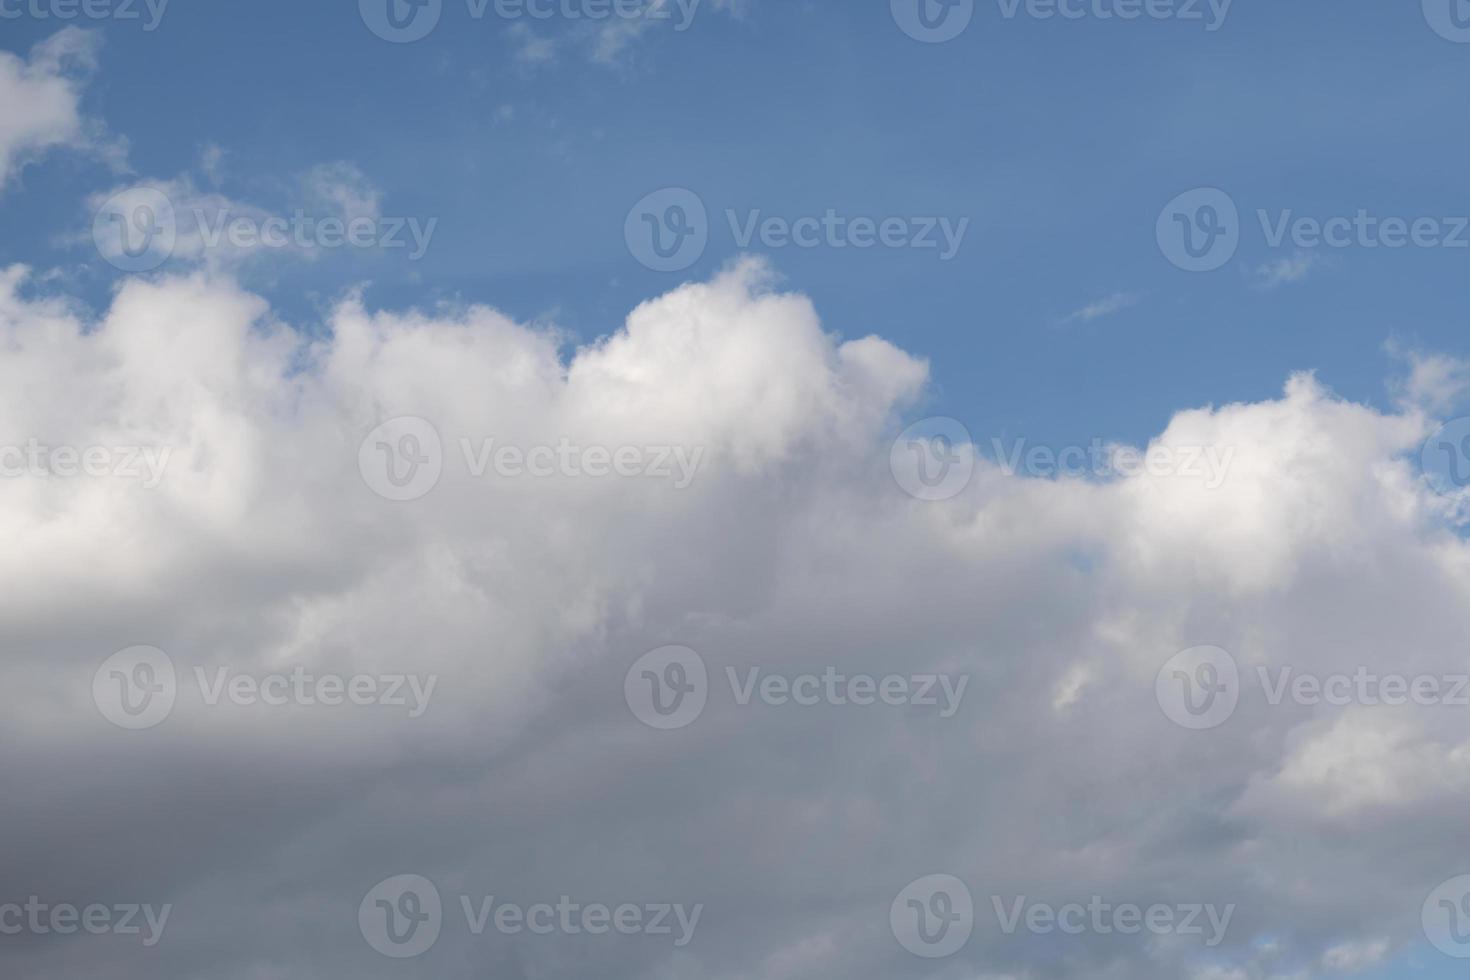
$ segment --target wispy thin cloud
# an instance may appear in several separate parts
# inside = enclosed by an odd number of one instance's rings
[[[1079,321],[1089,322],[1137,305],[1142,299],[1141,294],[1130,292],[1119,292],[1093,302],[1073,312],[1064,318],[1061,323],[1065,324]]]
[[[1255,286],[1260,289],[1273,289],[1304,280],[1312,271],[1320,265],[1320,258],[1317,253],[1303,251],[1299,251],[1294,254],[1260,265],[1254,270]]]

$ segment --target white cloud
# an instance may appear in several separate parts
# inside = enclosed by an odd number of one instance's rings
[[[1280,257],[1271,262],[1260,265],[1254,271],[1256,286],[1261,289],[1272,289],[1302,281],[1322,263],[1319,253],[1304,251],[1298,251],[1292,255]]]
[[[1408,407],[1441,414],[1455,410],[1470,394],[1470,361],[1446,355],[1407,350],[1397,343],[1390,343],[1388,347],[1389,352],[1405,361],[1410,373],[1396,384],[1396,390],[1402,402]]]
[[[1323,957],[1323,968],[1340,973],[1351,973],[1358,972],[1381,963],[1389,950],[1389,943],[1385,940],[1368,940],[1345,943],[1328,950]]]
[[[174,233],[166,257],[171,269],[202,264],[216,270],[236,270],[248,260],[274,259],[294,262],[316,260],[342,243],[317,234],[318,223],[330,219],[347,224],[360,220],[372,226],[371,239],[388,233],[382,222],[381,192],[357,166],[342,161],[315,166],[295,179],[295,188],[283,205],[265,205],[233,198],[220,189],[223,152],[219,147],[207,147],[199,164],[208,188],[201,187],[192,174],[186,172],[168,180],[144,179],[95,193],[86,202],[89,225],[103,208],[133,215],[139,204],[151,204],[161,194],[171,216],[157,219]],[[74,243],[99,250],[109,262],[122,256],[127,241],[120,235],[94,235],[90,228],[74,235]],[[430,220],[413,218],[392,225],[405,248],[417,247]],[[241,238],[230,230],[236,221],[250,225],[251,233]]]
[[[513,24],[509,33],[517,40],[516,59],[524,65],[531,66],[553,62],[563,48],[573,48],[583,52],[592,63],[612,67],[625,65],[637,44],[652,32],[664,30],[681,36],[691,30],[706,10],[719,12],[735,20],[743,19],[750,7],[750,0],[640,0],[635,5],[617,4],[615,14],[594,19],[576,19],[567,29],[549,34],[537,32],[522,20]]]
[[[7,52],[0,52],[0,186],[7,182],[28,162],[57,147],[90,148],[117,153],[117,147],[103,147],[98,126],[84,118],[80,104],[84,86],[95,66],[95,57],[101,35],[69,27],[33,47],[27,60]]]
[[[487,307],[380,312],[349,296],[319,325],[283,326],[265,301],[212,272],[125,282],[96,323],[63,298],[38,299],[19,268],[0,276],[0,445],[168,445],[174,456],[157,490],[119,479],[0,479],[0,627],[8,638],[10,709],[0,715],[0,743],[28,746],[0,765],[9,784],[47,787],[9,799],[0,857],[22,890],[176,902],[172,939],[152,955],[73,942],[26,953],[17,976],[116,976],[396,976],[356,935],[356,903],[377,880],[412,870],[444,888],[531,902],[562,894],[603,901],[675,899],[707,903],[697,940],[677,953],[656,943],[528,943],[448,929],[427,963],[440,975],[566,975],[593,960],[609,976],[928,977],[930,964],[904,954],[888,931],[889,902],[915,877],[943,871],[968,881],[983,915],[992,895],[1237,905],[1220,948],[1120,936],[1008,936],[980,927],[946,974],[1097,978],[1289,976],[1307,964],[1343,968],[1417,937],[1419,905],[1460,848],[1469,796],[1463,711],[1274,708],[1252,693],[1227,725],[1199,733],[1173,726],[1153,700],[1156,672],[1178,650],[1208,642],[1231,650],[1248,679],[1262,665],[1326,671],[1364,664],[1408,673],[1458,670],[1470,621],[1470,546],[1439,524],[1440,505],[1408,463],[1426,422],[1341,400],[1310,374],[1293,377],[1272,401],[1180,410],[1155,442],[1236,449],[1225,485],[1139,475],[1108,482],[1011,478],[983,458],[967,490],[944,504],[907,498],[888,475],[888,445],[928,380],[928,365],[879,338],[841,340],[802,295],[778,292],[763,266],[750,262],[640,305],[607,340],[569,352],[557,331],[524,326]],[[143,642],[204,668],[436,672],[442,692],[422,720],[286,707],[264,716],[183,697],[167,724],[144,734],[114,730],[90,704],[92,671],[113,651]],[[972,675],[963,711],[943,721],[909,710],[782,710],[713,697],[701,720],[674,734],[643,727],[623,704],[623,673],[643,652],[673,642],[697,648],[712,667]],[[476,478],[465,469],[459,438],[517,444],[701,446],[707,462],[689,489],[634,480]],[[424,499],[394,504],[373,495],[359,473],[358,445],[379,422],[406,414],[432,420],[446,447],[442,480]],[[55,816],[61,800],[105,801],[111,834],[83,836]]]
[[[1137,293],[1119,292],[1093,302],[1069,314],[1062,320],[1063,324],[1078,321],[1089,322],[1137,305],[1142,297]]]

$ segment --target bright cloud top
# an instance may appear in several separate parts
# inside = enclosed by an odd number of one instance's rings
[[[282,324],[266,300],[215,272],[126,281],[96,320],[11,268],[0,282],[0,446],[43,446],[42,471],[0,480],[6,590],[0,602],[19,699],[1,723],[8,743],[41,746],[4,766],[11,781],[46,772],[50,793],[20,798],[2,853],[31,891],[137,895],[174,904],[167,940],[149,954],[79,943],[16,952],[17,976],[109,970],[118,977],[192,976],[206,948],[216,977],[394,976],[358,933],[357,904],[375,883],[410,870],[436,882],[457,915],[457,895],[699,901],[704,911],[689,944],[493,941],[447,925],[426,963],[450,976],[504,970],[569,976],[583,953],[617,976],[921,976],[930,966],[895,943],[889,905],[910,881],[942,871],[974,892],[976,928],[945,975],[1128,977],[1326,975],[1372,963],[1417,942],[1423,898],[1449,873],[1470,791],[1470,739],[1455,708],[1271,701],[1282,672],[1452,675],[1470,619],[1470,552],[1452,529],[1454,505],[1420,480],[1412,459],[1433,424],[1412,392],[1444,402],[1455,368],[1421,358],[1396,414],[1344,401],[1303,373],[1274,401],[1181,410],[1149,448],[1230,450],[1224,481],[1142,471],[1111,479],[1020,477],[982,454],[964,491],[937,503],[906,496],[889,471],[891,442],[929,384],[929,365],[876,336],[844,341],[761,263],[750,261],[642,304],[607,338],[570,352],[556,329],[522,325],[485,306],[392,313],[346,297],[319,326]],[[1006,933],[1018,899],[1061,906],[1097,895],[1115,904],[1232,907],[1215,945],[1178,936]],[[434,677],[419,714],[208,698],[230,676],[297,672]],[[167,652],[181,675],[172,717],[149,731],[123,732],[96,712],[92,678],[104,657],[141,644]],[[803,711],[756,686],[761,674],[967,678],[951,713],[845,702]],[[673,643],[698,652],[711,677],[704,714],[677,733],[649,728],[624,703],[627,671],[644,653]],[[1204,731],[1176,726],[1155,697],[1161,666],[1202,644],[1228,651],[1243,677],[1232,717]],[[374,491],[372,431],[407,416],[440,444],[433,486],[399,502]],[[56,799],[92,799],[121,784],[152,787],[118,797],[113,818],[134,844],[120,861],[104,840],[78,840],[52,818]],[[698,460],[683,482],[644,469],[594,474],[592,447]],[[91,450],[100,473],[59,476],[57,447]],[[240,922],[290,923],[289,938],[263,947]],[[536,448],[563,446],[575,464],[530,472]],[[190,795],[204,778],[233,786],[225,797]]]

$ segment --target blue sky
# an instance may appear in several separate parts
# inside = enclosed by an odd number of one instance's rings
[[[287,320],[309,326],[355,288],[373,309],[488,303],[517,321],[558,324],[578,343],[613,334],[633,308],[692,280],[710,280],[745,252],[766,256],[786,285],[812,299],[826,329],[849,339],[875,334],[932,363],[932,389],[912,416],[954,416],[983,437],[1056,445],[1149,440],[1182,408],[1276,399],[1291,374],[1308,369],[1343,397],[1391,412],[1408,351],[1469,358],[1470,200],[1464,189],[1470,130],[1463,121],[1470,48],[1436,20],[1439,0],[1237,0],[1195,18],[1103,18],[1094,11],[1128,0],[1090,0],[1079,18],[1006,15],[1010,0],[976,0],[968,28],[940,44],[909,37],[886,0],[703,0],[684,31],[667,21],[617,38],[583,22],[473,15],[465,0],[445,0],[436,27],[414,43],[391,43],[370,30],[355,0],[261,0],[235,4],[172,1],[154,30],[135,20],[76,20],[103,40],[81,104],[93,127],[91,153],[48,153],[13,173],[0,196],[0,268],[25,262],[100,312],[125,277],[93,249],[95,195],[142,182],[176,182],[280,214],[311,205],[301,175],[344,161],[372,187],[380,215],[435,223],[425,255],[349,249],[314,262],[242,264],[231,270]],[[950,257],[939,248],[740,245],[737,229],[757,214],[790,223],[827,215],[963,231]],[[670,189],[691,191],[703,210],[704,251],[672,272],[647,267],[626,237],[639,201]],[[1209,272],[1179,268],[1167,204],[1185,197],[1184,224],[1203,229],[1199,188],[1224,192],[1235,253]],[[1351,219],[1362,213],[1374,224],[1431,222],[1433,243],[1391,248],[1358,238],[1340,247],[1271,237],[1282,221]],[[1425,945],[1359,976],[1372,980],[1459,978],[1464,968]],[[66,25],[53,18],[0,19],[0,49],[22,56]]]
[[[1386,341],[1462,354],[1465,250],[1318,249],[1303,279],[1263,289],[1255,270],[1296,252],[1266,245],[1255,209],[1325,218],[1364,210],[1408,219],[1470,212],[1460,173],[1470,137],[1455,121],[1470,51],[1433,33],[1416,3],[1234,3],[1217,31],[1203,21],[1006,18],[998,2],[980,3],[966,32],[941,45],[910,40],[883,3],[753,3],[729,12],[705,3],[684,32],[659,24],[606,63],[563,20],[535,23],[533,36],[559,43],[550,61],[529,61],[522,26],[449,0],[437,29],[415,44],[388,44],[367,30],[353,4],[265,1],[248,5],[172,4],[154,32],[135,22],[92,22],[107,38],[87,108],[130,141],[129,162],[138,175],[164,179],[196,167],[206,143],[224,150],[222,190],[236,197],[287,204],[290,179],[324,160],[352,160],[382,192],[384,213],[440,219],[430,252],[418,263],[363,257],[320,265],[273,283],[282,309],[305,312],[354,283],[371,280],[370,303],[425,304],[443,298],[492,303],[519,318],[551,318],[586,339],[612,331],[632,306],[688,278],[705,277],[738,253],[724,211],[769,215],[950,216],[971,221],[959,253],[949,262],[921,249],[762,248],[792,285],[810,294],[829,328],[851,337],[875,332],[933,360],[938,385],[934,408],[981,429],[1058,443],[1096,436],[1145,439],[1179,406],[1259,399],[1278,392],[1289,371],[1310,368],[1347,397],[1382,401]],[[55,244],[87,221],[76,159],[56,158],[24,172],[25,192],[0,201],[9,221],[0,259],[79,266],[90,256]],[[1164,260],[1153,234],[1160,208],[1178,193],[1203,185],[1226,189],[1240,206],[1246,235],[1234,262],[1210,274],[1185,273]],[[645,194],[669,185],[695,189],[710,209],[713,236],[702,260],[683,273],[651,273],[631,258],[621,232],[628,209]],[[7,22],[6,47],[21,53],[58,22]],[[1096,304],[1115,313],[1066,319]]]

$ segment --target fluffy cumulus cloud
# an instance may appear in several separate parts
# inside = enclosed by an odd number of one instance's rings
[[[165,937],[20,935],[0,947],[6,976],[305,980],[324,977],[1009,977],[1128,978],[1328,976],[1366,967],[1420,942],[1420,906],[1465,851],[1470,749],[1463,708],[1319,703],[1269,697],[1279,671],[1454,675],[1470,623],[1470,556],[1447,502],[1416,476],[1413,455],[1434,423],[1411,397],[1393,414],[1341,400],[1310,374],[1290,378],[1276,400],[1181,410],[1153,448],[1230,450],[1225,481],[1141,469],[1106,479],[1018,477],[982,454],[964,491],[940,502],[906,495],[889,471],[892,439],[922,404],[930,365],[877,337],[846,339],[755,262],[642,304],[615,333],[585,348],[482,307],[386,312],[347,296],[321,325],[280,323],[267,302],[216,271],[126,280],[96,318],[12,268],[0,278],[0,446],[31,448],[23,474],[0,479],[0,623],[6,637],[10,710],[0,716],[0,776],[9,791],[0,854],[13,895],[58,903],[170,903]],[[700,904],[693,936],[473,931],[464,913],[497,903]],[[739,702],[750,672],[967,678],[953,713],[922,705]],[[426,710],[207,698],[216,678],[290,673],[436,678]],[[1222,935],[1004,930],[1016,906],[1086,904],[1234,907]],[[380,956],[360,932],[359,905],[378,882],[407,873],[433,880],[445,910],[438,942],[412,962]],[[1173,655],[1204,644],[1230,651],[1242,679],[1234,715],[1202,731],[1177,725],[1160,705],[1155,678]],[[624,679],[642,654],[672,644],[694,649],[708,667],[707,704],[692,724],[660,731],[630,711]],[[100,712],[93,683],[104,658],[139,644],[165,651],[177,672],[176,703],[162,724],[128,731]],[[947,959],[906,952],[889,916],[910,881],[951,874],[973,893],[974,934]],[[589,447],[626,451],[627,473],[596,476]],[[73,448],[106,472],[64,474]]]

